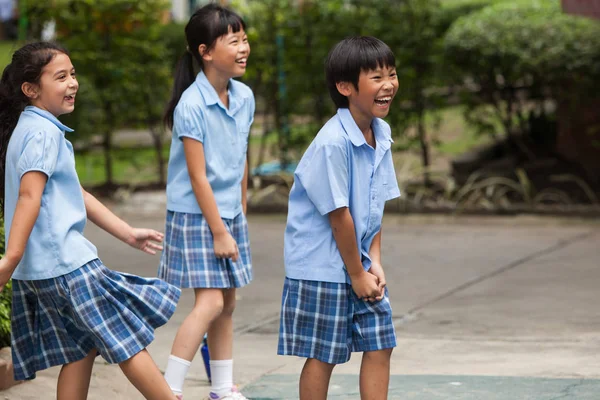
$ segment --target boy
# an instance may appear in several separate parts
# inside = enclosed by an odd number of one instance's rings
[[[329,54],[326,64],[326,75],[329,92],[338,110],[336,115],[325,124],[307,150],[295,171],[295,180],[290,195],[284,246],[286,274],[283,293],[278,354],[307,357],[300,379],[300,400],[326,399],[330,377],[334,366],[348,361],[353,350],[363,352],[360,380],[361,398],[371,400],[387,399],[391,353],[396,341],[386,283],[380,257],[381,223],[385,201],[400,196],[392,160],[390,126],[381,119],[388,114],[391,102],[398,89],[394,55],[387,45],[374,37],[352,37],[339,42]]]

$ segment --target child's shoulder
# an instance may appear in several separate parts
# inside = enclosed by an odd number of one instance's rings
[[[32,116],[28,115],[23,118],[21,118],[14,131],[13,136],[20,137],[27,141],[36,136],[45,137],[52,137],[58,140],[63,137],[62,131],[51,121],[45,118],[40,117],[36,115]]]
[[[250,98],[254,99],[254,95],[252,90],[249,86],[242,82],[235,79],[231,79],[230,81],[232,86],[233,91],[238,95],[243,98]]]
[[[337,116],[334,116],[326,122],[319,131],[316,136],[313,142],[315,146],[326,146],[331,145],[336,146],[346,146],[349,142],[349,138],[345,131],[343,126]]]

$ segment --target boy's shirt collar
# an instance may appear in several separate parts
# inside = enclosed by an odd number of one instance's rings
[[[368,144],[367,143],[364,135],[357,125],[348,108],[339,108],[337,113],[344,129],[347,133],[353,145],[357,147]],[[385,152],[390,148],[393,141],[390,134],[378,118],[374,118],[371,125],[378,148]]]
[[[51,113],[45,110],[43,110],[35,106],[26,106],[24,111],[32,112],[41,116],[47,119],[56,125],[61,131],[66,132],[73,132],[74,130],[65,125],[58,120],[58,118]]]

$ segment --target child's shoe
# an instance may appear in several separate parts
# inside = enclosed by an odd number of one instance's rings
[[[210,393],[208,398],[206,399],[209,400],[249,400],[240,392],[239,391],[236,386],[233,386],[231,392],[225,395],[220,397],[220,396],[213,392]]]

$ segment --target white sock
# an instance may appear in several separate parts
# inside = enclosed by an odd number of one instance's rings
[[[191,364],[191,362],[173,355],[169,355],[168,364],[165,372],[164,377],[171,389],[175,394],[182,394],[184,381]]]
[[[233,387],[233,360],[210,360],[210,366],[212,386],[211,391],[220,396],[223,396],[231,392]]]

